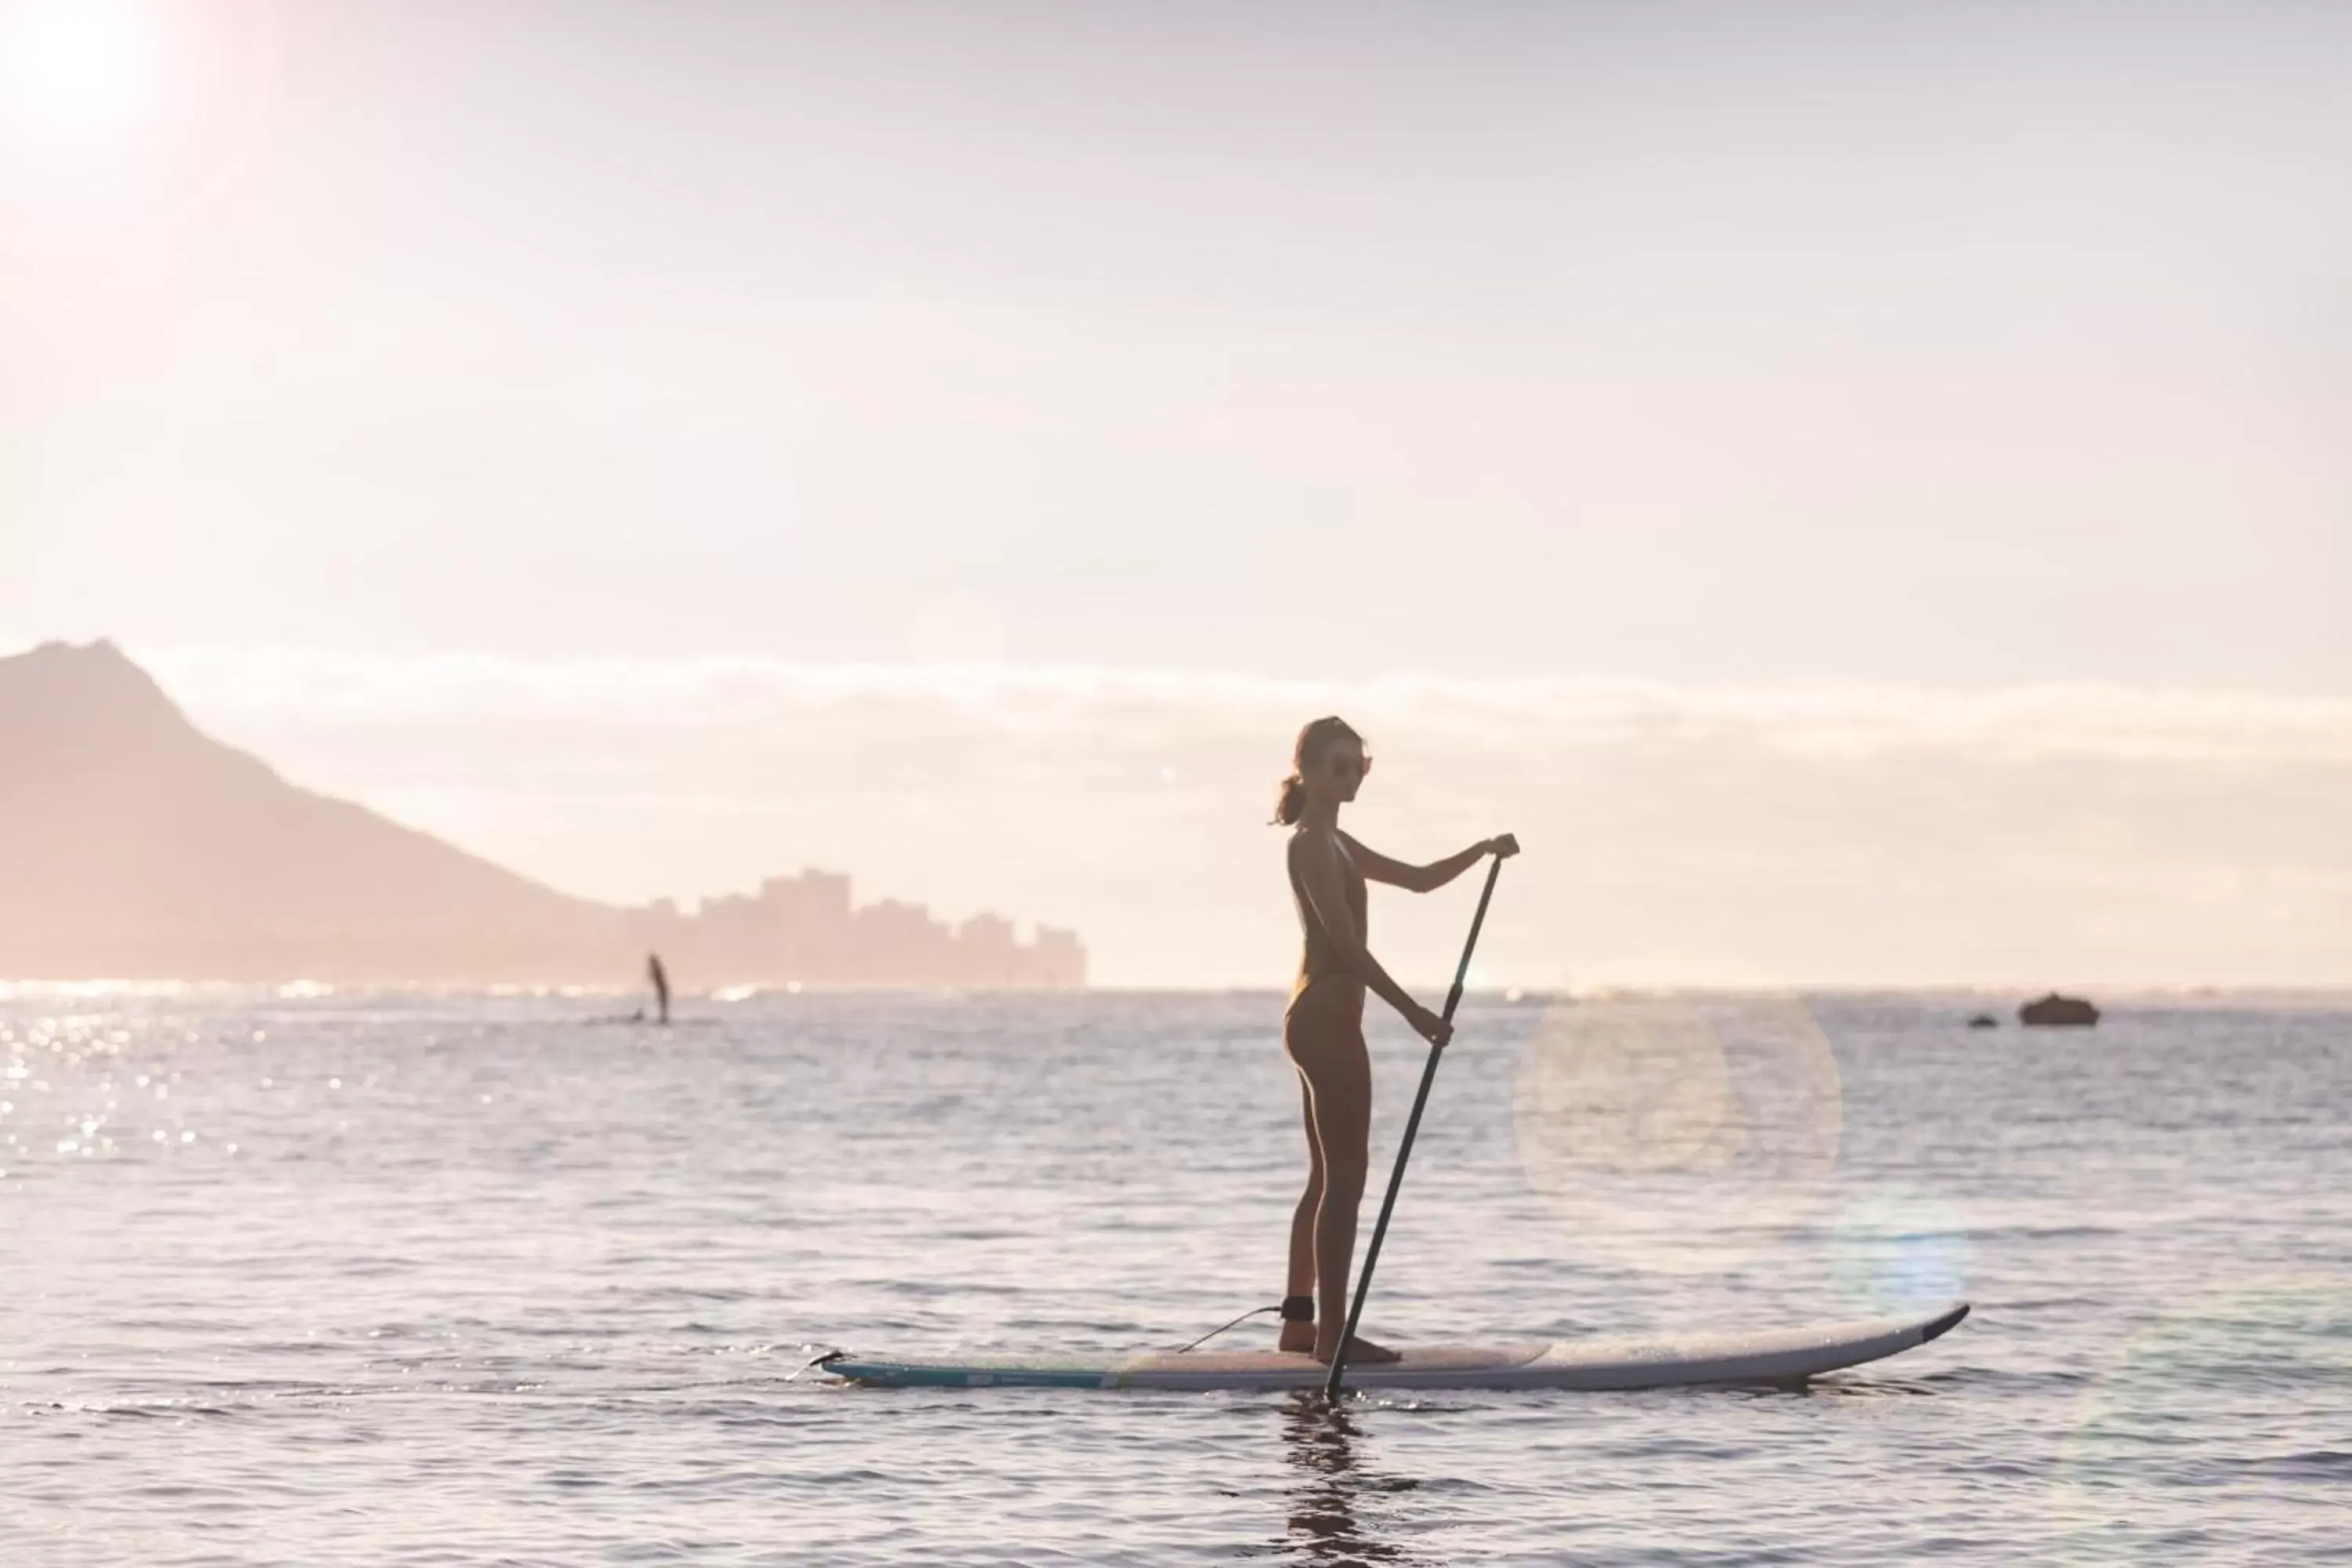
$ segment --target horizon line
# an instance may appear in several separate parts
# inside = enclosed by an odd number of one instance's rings
[[[2256,996],[2352,999],[2352,981],[2322,984],[2136,983],[2069,982],[2062,986],[1976,983],[1847,981],[1766,984],[1723,982],[1659,983],[1580,983],[1560,985],[1477,984],[1465,987],[1464,995],[1520,1001],[1595,1000],[1660,996],[2023,996],[2095,994],[2095,999]],[[415,981],[394,984],[340,984],[299,978],[284,981],[231,981],[109,977],[77,980],[0,978],[0,1002],[35,994],[152,994],[267,992],[290,1001],[344,995],[434,994],[539,999],[642,994],[645,986]],[[732,1004],[772,997],[896,996],[1068,998],[1081,996],[1282,996],[1286,987],[1265,984],[1090,984],[1076,987],[867,986],[793,982],[774,984],[740,984],[674,987],[672,996]],[[1412,990],[1442,991],[1443,984],[1402,982]]]

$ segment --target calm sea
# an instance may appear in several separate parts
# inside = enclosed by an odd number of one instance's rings
[[[1378,1281],[1368,1330],[1402,1340],[1770,1326],[1969,1298],[1977,1315],[1948,1339],[1808,1389],[1360,1399],[1340,1418],[1284,1395],[858,1391],[793,1374],[819,1349],[1069,1351],[1177,1343],[1279,1293],[1281,1244],[1304,1161],[1274,995],[693,1000],[670,1031],[593,1021],[609,998],[15,994],[0,1012],[0,1563],[41,1564],[793,1563],[2352,1562],[2352,1005],[2122,1003],[2095,1031],[1968,1030],[1966,997],[1471,1002],[1445,1062]],[[1377,1189],[1420,1067],[1419,1047],[1381,1018]],[[1270,1343],[1263,1318],[1228,1340]]]

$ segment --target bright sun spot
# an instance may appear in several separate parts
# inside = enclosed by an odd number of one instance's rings
[[[140,117],[150,102],[156,42],[153,6],[143,0],[0,0],[0,89],[9,111],[31,131],[59,138],[89,139],[119,133]]]

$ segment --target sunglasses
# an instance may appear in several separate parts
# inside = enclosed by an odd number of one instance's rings
[[[1352,773],[1358,776],[1368,775],[1371,769],[1373,759],[1369,753],[1358,759],[1342,755],[1330,758],[1326,764],[1328,771],[1338,774]]]

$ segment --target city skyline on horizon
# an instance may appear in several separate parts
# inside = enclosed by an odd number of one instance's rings
[[[948,988],[1082,989],[1087,985],[1087,954],[1078,931],[1040,921],[1019,921],[989,909],[950,922],[921,902],[887,896],[856,904],[852,874],[805,867],[795,872],[764,877],[754,892],[706,895],[688,910],[669,898],[622,909],[624,931],[681,973],[686,963],[702,966],[705,986],[782,984],[790,986],[916,985]]]

